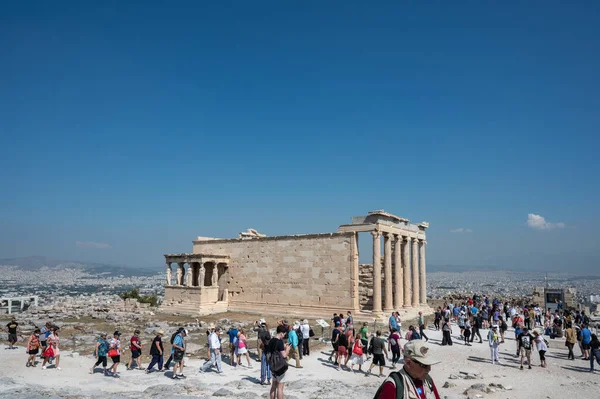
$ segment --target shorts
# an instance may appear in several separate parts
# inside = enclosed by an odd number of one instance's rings
[[[184,352],[182,351],[176,351],[173,355],[173,361],[176,363],[178,363],[182,361],[184,356]]]
[[[9,343],[16,343],[17,341],[17,334],[8,334],[8,339]]]
[[[43,347],[47,347],[47,341],[40,341],[41,346]]]
[[[521,348],[520,352],[521,354],[522,355],[526,355],[524,356],[530,357],[531,355],[531,350],[529,349]]]
[[[585,350],[590,350],[591,348],[591,347],[590,343],[582,343],[582,349]]]
[[[344,346],[339,346],[338,349],[338,356],[346,356],[348,352],[346,347]]]
[[[30,355],[35,355],[39,353],[39,348],[37,348],[35,349],[29,350],[28,353]]]
[[[288,373],[283,373],[283,374],[278,376],[274,374],[272,376],[274,381],[276,381],[280,383],[282,383],[286,382],[286,374]]]
[[[137,349],[136,350],[132,350],[132,358],[135,359],[141,356],[142,353],[141,350]]]
[[[240,355],[246,354],[247,353],[247,349],[245,348],[238,348],[237,350],[237,354]]]
[[[385,366],[385,359],[383,354],[374,354],[373,357],[373,362],[372,362],[374,365],[378,365],[382,367]]]
[[[112,362],[115,363],[120,363],[120,355],[112,357],[111,358]]]
[[[337,344],[332,344],[333,348],[337,353],[338,350],[338,346],[340,346],[336,343]]]

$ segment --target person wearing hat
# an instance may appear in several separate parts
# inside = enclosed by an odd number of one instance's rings
[[[415,399],[425,398],[430,399],[441,399],[433,380],[429,374],[431,370],[431,366],[441,362],[433,356],[430,348],[427,343],[422,340],[415,340],[406,344],[403,351],[404,359],[404,367],[397,372],[392,372],[379,388],[374,398],[383,399],[394,399],[398,398]]]
[[[305,356],[309,356],[310,354],[310,346],[309,348],[310,335],[311,329],[307,319],[304,319],[300,327],[300,331],[303,342],[302,345],[302,355]]]
[[[531,351],[532,347],[533,337],[529,332],[528,328],[524,327],[522,331],[517,340],[518,342],[520,354],[521,354],[520,367],[521,371],[523,368],[523,362],[525,357],[527,357],[528,365],[528,369],[532,369],[531,358]]]
[[[173,379],[182,379],[186,378],[183,373],[183,359],[185,352],[185,338],[188,334],[188,331],[186,329],[182,329],[175,337],[172,346],[172,352],[174,364],[173,369]],[[179,367],[179,375],[177,371]]]
[[[498,325],[493,325],[491,330],[488,333],[488,342],[490,349],[491,362],[494,364],[496,363],[500,364],[499,359],[499,352],[498,348],[500,344],[500,335]]]
[[[97,340],[94,351],[94,356],[97,357],[97,361],[90,370],[90,374],[94,374],[95,368],[102,363],[103,369],[103,374],[108,376],[107,365],[107,354],[109,345],[107,341],[107,334],[102,332]]]
[[[200,368],[200,372],[203,373],[207,371],[210,368],[214,366],[217,368],[217,373],[221,376],[223,372],[221,360],[221,342],[219,336],[221,332],[221,328],[216,326],[209,336],[210,359]]]
[[[131,337],[130,342],[131,358],[129,363],[127,366],[127,370],[131,370],[134,360],[138,366],[138,370],[143,370],[141,363],[142,348],[142,344],[139,337],[141,331],[136,329],[133,336]]]
[[[159,373],[163,370],[164,350],[162,339],[164,332],[163,330],[159,330],[156,334],[156,337],[153,339],[150,350],[150,354],[152,357],[152,359],[146,370],[147,374],[153,371],[154,364],[157,364]]]
[[[112,338],[109,343],[109,348],[108,355],[114,363],[109,370],[109,371],[114,377],[118,378],[119,376],[117,372],[118,365],[120,364],[121,346],[120,338],[121,334],[119,331],[115,331]]]

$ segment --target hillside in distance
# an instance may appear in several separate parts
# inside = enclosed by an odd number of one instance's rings
[[[161,270],[157,267],[139,268],[122,265],[104,264],[100,263],[53,259],[43,256],[29,256],[16,258],[0,259],[0,266],[14,266],[22,270],[27,271],[76,269],[93,275],[114,276],[118,276],[122,275],[127,277],[134,276],[148,276],[156,274]]]

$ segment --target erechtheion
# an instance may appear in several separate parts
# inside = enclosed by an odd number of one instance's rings
[[[341,225],[335,233],[267,237],[250,228],[234,239],[223,239],[200,237],[193,241],[193,252],[189,254],[165,254],[167,264],[164,309],[183,313],[204,314],[223,312],[228,310],[264,313],[326,315],[339,311],[351,310],[357,314],[370,314],[377,317],[394,310],[411,309],[426,309],[426,270],[425,251],[427,223],[410,224],[409,220],[381,211],[374,211],[365,216],[353,217],[351,224]],[[359,265],[358,233],[367,233],[373,244],[373,265]],[[176,274],[172,277],[172,264],[176,269]],[[383,237],[383,257],[381,241]]]

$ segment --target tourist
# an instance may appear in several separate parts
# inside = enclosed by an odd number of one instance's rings
[[[309,343],[311,335],[311,329],[308,323],[308,319],[304,319],[300,327],[300,333],[299,340],[301,335],[303,341],[302,348],[303,356],[309,356],[310,352]]]
[[[19,323],[17,322],[15,316],[11,317],[11,321],[6,325],[8,333],[8,337],[9,347],[8,349],[18,349],[14,347],[14,345],[18,339],[19,327]]]
[[[590,360],[590,350],[591,336],[591,332],[587,324],[585,324],[581,330],[581,335],[582,339],[581,342],[583,354],[583,359],[586,360]]]
[[[209,337],[210,359],[200,368],[200,372],[206,372],[210,368],[215,366],[219,375],[223,375],[223,372],[221,362],[221,343],[218,335],[222,332],[220,327],[216,327]]]
[[[469,320],[468,317],[465,321],[464,336],[464,341],[466,346],[471,346],[469,340],[471,336],[471,325]]]
[[[263,318],[259,320],[254,322],[254,325],[252,330],[257,333],[257,353],[259,362],[262,356],[263,344],[260,337],[261,335],[261,331],[263,331],[266,327],[266,322]]]
[[[441,311],[441,307],[438,307],[434,314],[434,326],[436,331],[439,331],[440,329],[440,324],[442,312]]]
[[[130,340],[131,359],[127,366],[127,370],[131,370],[134,361],[136,362],[138,370],[144,370],[141,363],[142,349],[142,344],[139,337],[140,333],[140,330],[135,330],[133,335]]]
[[[260,346],[262,350],[261,353],[261,382],[260,380],[261,385],[271,384],[271,378],[272,376],[269,363],[267,357],[266,349],[271,339],[271,336],[267,324],[263,321],[261,324],[261,329],[258,333],[258,338],[261,342]],[[265,384],[265,379],[267,381]]]
[[[470,342],[472,343],[474,341],[475,335],[477,335],[479,339],[479,343],[482,343],[482,338],[480,332],[481,327],[482,329],[482,314],[478,313],[474,315],[473,320],[472,326],[471,337]]]
[[[303,358],[303,336],[300,327],[300,321],[295,321],[293,327],[292,325],[292,330],[294,330],[297,336],[298,342],[298,347],[297,352],[298,350],[299,359],[302,360]]]
[[[419,331],[421,338],[425,338],[426,342],[429,340],[429,339],[425,333],[424,332],[425,328],[426,330],[426,323],[425,318],[423,315],[422,311],[419,311],[418,321]]]
[[[27,344],[27,350],[29,356],[25,367],[36,367],[35,360],[36,355],[39,353],[40,343],[39,337],[40,333],[40,329],[35,329],[31,336],[29,338]]]
[[[534,332],[533,330],[534,341],[539,354],[542,369],[546,367],[545,353],[546,353],[548,349],[546,340],[542,337],[536,329]]]
[[[464,311],[460,311],[458,318],[458,325],[460,329],[460,333],[461,339],[464,335],[465,321],[467,319],[466,315]]]
[[[378,330],[372,340],[373,352],[373,360],[367,372],[367,375],[370,374],[372,369],[377,365],[379,366],[379,377],[383,376],[383,368],[385,365],[385,361],[388,357],[388,353],[386,348],[386,344],[385,340],[381,336],[381,332],[382,331]],[[385,353],[385,358],[383,357]]]
[[[600,365],[600,342],[596,334],[591,334],[590,347],[591,352],[590,357],[590,372],[594,372],[594,360],[596,360],[597,364]]]
[[[392,312],[392,314],[388,320],[388,329],[390,333],[391,334],[393,330],[398,330],[398,323],[396,320],[396,312]]]
[[[575,358],[573,350],[574,346],[577,342],[577,338],[575,330],[572,328],[572,324],[570,323],[566,323],[565,338],[566,336],[565,346],[567,346],[569,352],[568,353],[568,359],[571,360],[575,360]]]
[[[337,363],[338,365],[337,370],[340,371],[342,364],[346,364],[348,360],[348,341],[347,336],[344,332],[340,332],[337,336],[337,345],[338,349],[337,358]]]
[[[348,311],[347,313],[346,326],[353,326],[353,318],[351,312],[352,311]]]
[[[163,330],[159,330],[155,338],[153,339],[150,350],[150,354],[152,357],[152,359],[146,370],[147,374],[153,371],[154,365],[158,365],[158,371],[161,372],[163,368],[164,350],[162,339],[164,332]]]
[[[229,343],[230,365],[234,367],[236,367],[236,360],[235,362],[236,356],[235,352],[236,348],[236,342],[238,335],[238,330],[235,326],[231,326],[226,332],[229,338]]]
[[[362,371],[362,365],[364,362],[364,347],[362,337],[360,333],[358,333],[355,338],[353,347],[352,348],[352,354],[350,359],[351,365],[351,371],[354,371],[354,367],[357,363],[359,366],[358,371]]]
[[[281,325],[277,327],[276,334],[270,341],[266,349],[267,351],[270,365],[273,376],[273,380],[270,392],[270,399],[283,399],[284,397],[283,391],[286,378],[286,374],[288,367],[287,363],[285,360],[288,356],[290,349],[290,345],[283,342],[286,330],[285,327]]]
[[[505,334],[508,328],[508,326],[503,317],[501,315],[499,318],[499,327],[501,338],[501,343],[502,343],[506,342],[504,340]]]
[[[237,341],[237,364],[242,366],[241,360],[241,356],[245,356],[248,364],[248,368],[253,368],[250,358],[248,350],[247,340],[244,329],[240,329],[238,332]]]
[[[106,377],[108,375],[107,366],[107,354],[109,345],[107,341],[106,342],[107,334],[102,332],[97,340],[94,349],[94,355],[97,359],[96,363],[93,366],[90,370],[90,374],[93,374],[95,372],[95,368],[102,363],[103,367],[103,373]]]
[[[488,333],[488,343],[490,348],[490,352],[491,362],[493,364],[497,363],[500,364],[499,359],[499,353],[498,349],[500,342],[500,336],[498,330],[498,325],[493,325],[491,330]]]
[[[400,342],[401,337],[397,330],[394,330],[388,338],[388,348],[392,354],[392,365],[391,369],[396,369],[396,364],[400,358],[400,352],[402,348]]]
[[[43,354],[47,347],[47,338],[46,333],[50,331],[51,324],[50,322],[46,322],[44,326],[40,329],[40,336],[41,352],[40,357],[43,357]]]
[[[442,326],[442,333],[443,335],[442,342],[441,346],[450,345],[451,347],[452,343],[451,333],[452,331],[451,326],[448,318],[445,318],[443,323]]]
[[[338,322],[341,326],[341,316],[337,316],[339,315],[336,313],[334,313],[332,318],[331,321],[332,321],[334,326],[338,324]]]
[[[489,328],[489,321],[488,323],[489,316],[487,307],[482,305],[481,310],[483,324],[483,328],[485,329]]]
[[[42,365],[42,369],[46,370],[46,364],[52,356],[56,360],[55,369],[58,370],[62,370],[59,366],[60,360],[60,340],[58,330],[59,332],[59,326],[52,326],[50,331],[50,335],[48,335],[47,340],[48,349],[47,350],[51,349],[52,355],[45,357]]]
[[[171,361],[173,360],[173,351],[171,350],[169,358],[167,360],[164,365],[164,370],[169,370]],[[172,334],[170,341],[171,346],[172,345],[174,341],[176,336],[184,329],[183,327],[179,327],[176,331],[176,332]]]
[[[532,368],[531,357],[531,352],[533,337],[529,332],[527,327],[525,327],[522,332],[519,336],[517,340],[521,356],[520,365],[520,369],[523,370],[523,362],[525,357],[527,358],[528,366],[530,370]]]
[[[303,368],[300,364],[298,349],[298,342],[299,342],[297,333],[297,329],[292,328],[288,333],[287,342],[290,346],[286,360],[289,360],[290,358],[294,358],[296,362],[296,368]]]
[[[119,376],[117,372],[118,365],[120,364],[120,357],[122,349],[121,348],[121,343],[120,338],[121,334],[119,331],[115,331],[112,338],[109,342],[109,347],[108,356],[112,359],[113,364],[109,370],[113,377],[118,378]]]
[[[333,349],[332,352],[329,357],[328,361],[331,362],[334,355],[335,355],[335,359],[334,363],[337,364],[338,362],[338,342],[339,336],[341,333],[341,326],[339,322],[337,322],[334,329],[332,331],[332,336],[331,341]]]
[[[396,313],[396,323],[398,334],[402,335],[401,334],[401,330],[402,324],[400,314],[397,310]]]
[[[412,325],[410,325],[409,328],[406,338],[407,341],[411,341],[417,339],[421,339],[421,338],[420,334],[416,331],[416,328]]]
[[[176,336],[173,342],[172,347],[173,362],[174,362],[172,379],[185,379],[186,377],[183,373],[183,358],[185,354],[185,338],[188,334],[188,331],[186,329],[182,329]],[[179,375],[177,372],[179,367]]]
[[[516,345],[516,355],[514,356],[518,357],[520,353],[519,337],[523,331],[521,327],[521,324],[517,323],[514,328],[515,339]]]
[[[440,362],[433,356],[428,344],[422,341],[413,341],[406,344],[403,351],[404,357],[404,367],[397,372],[392,372],[382,384],[375,395],[375,399],[417,398],[440,399],[440,395],[432,379],[429,374],[431,370],[431,366]]]

